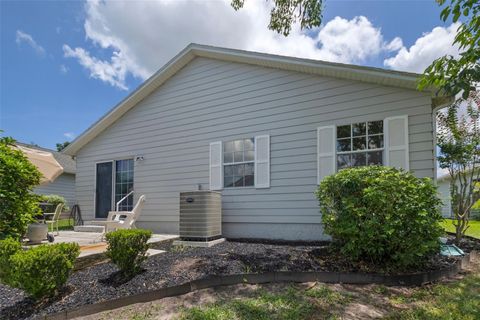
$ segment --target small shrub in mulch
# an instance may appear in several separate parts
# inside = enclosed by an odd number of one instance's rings
[[[106,234],[106,238],[108,245],[106,255],[120,268],[120,277],[128,279],[141,271],[141,263],[146,260],[147,256],[146,254],[149,247],[147,242],[150,238],[152,234],[151,230],[133,229],[132,230],[126,229],[109,232]],[[117,283],[121,279],[116,279]]]
[[[40,299],[45,297],[52,296],[65,285],[70,274],[74,267],[74,263],[80,252],[79,246],[74,243],[63,243],[51,245],[42,245],[31,248],[25,251],[12,239],[0,240],[0,264],[2,268],[0,275],[0,281],[12,287],[22,289],[35,299]]]

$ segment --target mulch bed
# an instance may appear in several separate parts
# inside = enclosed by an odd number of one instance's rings
[[[464,236],[459,246],[464,252],[468,253],[473,250],[475,250],[480,251],[480,240],[469,236]],[[453,234],[448,234],[447,239],[448,237],[448,242],[446,243],[453,243],[453,242],[455,238]]]
[[[36,304],[20,290],[11,288],[0,284],[0,319],[32,319],[41,314],[49,314],[72,309],[80,306],[145,292],[169,286],[177,285],[190,281],[220,275],[267,272],[272,271],[333,271],[356,272],[377,272],[382,270],[373,270],[367,265],[353,265],[348,260],[333,253],[327,246],[320,243],[311,245],[303,244],[289,245],[285,244],[241,242],[228,241],[210,248],[198,248],[172,247],[171,241],[156,245],[157,249],[167,250],[167,252],[149,258],[143,265],[144,271],[131,279],[127,280],[118,278],[118,269],[111,262],[86,268],[72,274],[65,289],[55,298]],[[439,256],[432,257],[422,270],[409,271],[417,272],[442,269],[451,266],[456,260]],[[480,249],[480,241],[469,240],[464,249]]]

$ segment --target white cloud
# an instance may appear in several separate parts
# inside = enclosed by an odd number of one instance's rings
[[[90,53],[81,48],[72,49],[67,45],[63,45],[64,57],[70,57],[77,58],[81,65],[90,71],[90,75],[92,78],[99,79],[121,89],[126,90],[125,79],[128,69],[124,59],[122,58],[123,54],[122,52],[115,52],[111,58],[111,61],[104,61],[90,55]]]
[[[380,29],[374,27],[370,21],[364,16],[355,17],[351,20],[347,20],[337,16],[326,24],[319,32],[316,40],[323,46],[317,54],[320,59],[325,60],[349,63],[360,63],[379,54],[384,50],[391,51],[395,49],[400,38],[396,38],[390,43],[385,43]]]
[[[125,78],[130,75],[144,80],[191,42],[256,51],[346,63],[363,63],[383,52],[395,51],[403,45],[398,37],[389,43],[384,40],[380,28],[374,26],[366,17],[360,16],[349,20],[337,17],[327,23],[321,28],[310,30],[307,34],[296,25],[288,38],[267,29],[270,9],[269,2],[246,1],[244,8],[236,12],[230,5],[231,0],[213,1],[148,1],[140,2],[91,0],[85,6],[86,16],[84,26],[87,40],[95,44],[102,53],[114,51],[110,59],[101,59],[95,54],[80,47],[73,48],[64,44],[64,56],[76,58],[80,64],[89,70],[91,77],[101,80],[122,89],[126,89]]]
[[[65,138],[66,137],[68,139],[73,139],[77,136],[72,132],[67,132],[63,134]]]
[[[386,51],[396,51],[400,50],[403,46],[403,42],[401,38],[400,37],[396,37],[389,43],[384,47],[388,50]]]
[[[445,55],[452,55],[457,57],[459,54],[458,46],[452,46],[459,24],[458,22],[447,27],[435,27],[432,31],[425,33],[409,48],[402,46],[397,54],[393,57],[389,58],[384,61],[385,66],[398,70],[417,72],[422,73],[427,66],[436,59]]]
[[[68,73],[69,70],[68,67],[67,67],[63,64],[61,64],[60,67],[60,71],[63,75],[64,74]]]
[[[42,56],[45,55],[45,49],[35,41],[31,35],[24,32],[20,30],[16,30],[16,40],[17,45],[22,45],[20,44],[25,43],[27,44],[36,51],[36,53]]]
[[[443,168],[437,167],[437,178],[442,177],[449,174],[448,168]]]

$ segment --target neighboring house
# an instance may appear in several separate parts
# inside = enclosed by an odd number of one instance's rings
[[[451,179],[448,173],[437,178],[437,182],[438,190],[440,197],[443,203],[441,210],[442,216],[445,217],[449,217],[447,218],[453,217],[453,215],[451,207],[450,184]]]
[[[67,147],[64,152],[77,158],[76,194],[84,219],[104,219],[115,203],[131,190],[135,190],[135,199],[131,199],[119,209],[129,211],[140,194],[145,194],[147,200],[137,226],[165,233],[177,233],[179,228],[179,192],[201,189],[222,190],[223,235],[233,238],[265,238],[299,240],[313,240],[324,239],[319,208],[314,192],[322,178],[341,168],[353,165],[382,164],[405,168],[420,177],[434,177],[433,111],[445,98],[432,98],[432,92],[420,92],[416,90],[418,74],[241,51],[193,44],[186,48]]]
[[[52,153],[52,154],[57,161],[64,169],[63,173],[52,182],[47,184],[36,187],[34,190],[35,193],[40,194],[47,195],[52,194],[59,195],[65,198],[66,202],[69,207],[73,206],[75,203],[75,179],[76,167],[75,160],[73,160],[71,156],[50,149],[44,148],[35,145],[19,143],[17,144],[33,149],[35,149]]]
[[[437,178],[437,182],[438,190],[440,197],[443,203],[441,210],[442,216],[450,218],[451,216],[453,219],[453,214],[451,206],[451,201],[450,188],[451,178],[449,174],[445,174]],[[473,211],[477,206],[473,206],[475,208],[471,210]],[[471,170],[468,172],[471,173]],[[459,186],[459,183],[456,185]]]

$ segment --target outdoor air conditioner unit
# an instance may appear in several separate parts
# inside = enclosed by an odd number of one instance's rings
[[[189,192],[180,192],[180,239],[184,241],[202,241],[207,242],[221,238],[222,232],[222,214],[221,193],[213,191],[193,191]]]

